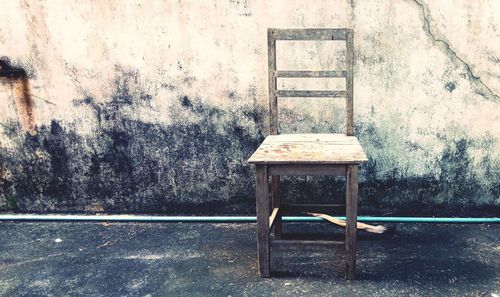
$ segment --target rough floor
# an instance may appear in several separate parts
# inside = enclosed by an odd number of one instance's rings
[[[450,225],[398,224],[394,235],[370,238],[362,234],[358,249],[358,262],[359,280],[348,282],[342,278],[343,260],[342,246],[331,250],[312,248],[285,251],[275,250],[272,258],[273,278],[263,279],[256,275],[255,224],[131,223],[26,223],[0,222],[0,296],[7,296],[392,296],[489,296],[500,295],[500,225]],[[286,231],[306,231],[315,228],[338,232],[334,226],[318,223],[314,225],[288,225]]]

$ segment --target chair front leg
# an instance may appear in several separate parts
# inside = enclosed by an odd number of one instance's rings
[[[267,165],[256,165],[256,204],[257,226],[257,241],[259,274],[263,277],[270,277],[270,258],[269,235],[269,217],[270,213],[269,208],[269,182],[267,172]]]

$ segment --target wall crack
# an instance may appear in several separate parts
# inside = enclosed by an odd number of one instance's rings
[[[496,102],[500,101],[500,96],[496,94],[481,80],[480,76],[476,75],[472,70],[471,66],[453,50],[448,42],[442,39],[436,37],[435,33],[431,31],[430,20],[430,16],[429,9],[427,5],[421,1],[417,0],[413,0],[414,3],[418,5],[421,10],[422,14],[423,22],[423,27],[424,31],[432,41],[433,44],[439,46],[455,63],[459,64],[464,67],[468,75],[475,84],[480,90],[479,94],[488,99],[492,101]]]

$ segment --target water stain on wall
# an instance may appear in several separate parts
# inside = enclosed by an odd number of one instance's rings
[[[2,57],[0,60],[0,81],[9,85],[12,90],[16,103],[19,119],[24,129],[32,135],[36,135],[36,126],[34,110],[34,104],[31,93],[27,72],[22,68],[13,66],[8,58]]]

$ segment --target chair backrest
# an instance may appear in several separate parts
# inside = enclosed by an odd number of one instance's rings
[[[346,97],[345,135],[353,136],[353,30],[345,28],[338,29],[322,28],[292,29],[276,29],[270,28],[268,31],[268,68],[269,90],[270,118],[270,134],[275,135],[279,133],[277,97],[328,97],[332,98],[341,97]],[[346,41],[346,69],[338,71],[278,71],[276,65],[276,40],[287,40],[304,41],[311,40],[315,41],[342,40]],[[290,78],[333,78],[344,77],[346,80],[346,91],[322,91],[300,90],[277,90],[277,77]]]

